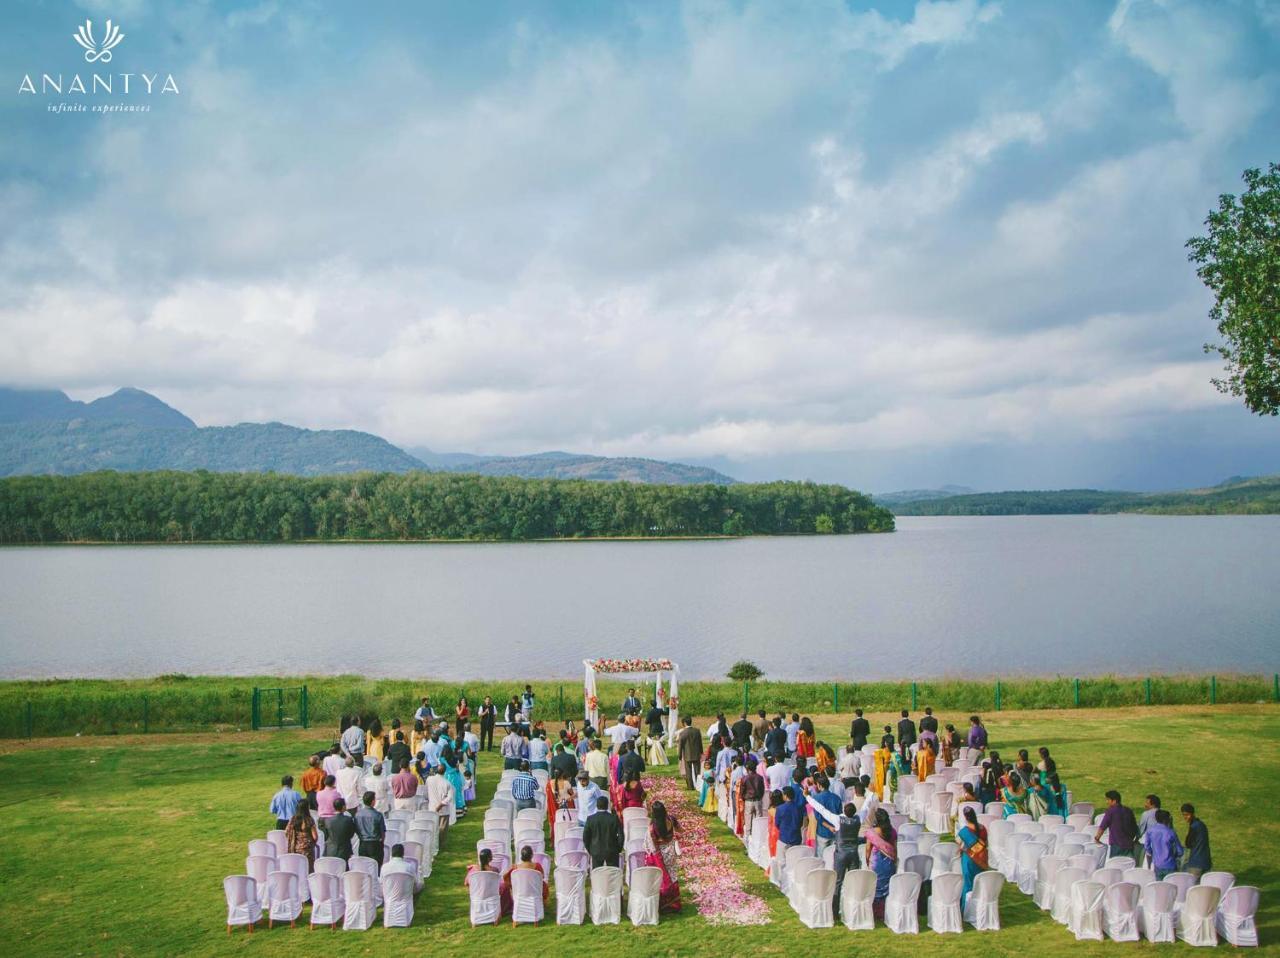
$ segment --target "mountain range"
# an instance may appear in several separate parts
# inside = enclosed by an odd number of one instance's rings
[[[404,450],[373,434],[352,430],[309,430],[276,422],[200,428],[189,417],[145,391],[128,387],[87,403],[73,400],[60,390],[24,390],[0,387],[0,475],[35,474],[73,474],[98,470],[137,471],[162,469],[249,472],[271,471],[302,475],[362,472],[446,471],[529,477],[676,484],[712,483],[729,484],[737,480],[708,468],[647,459],[598,457],[559,452],[513,457],[489,457],[465,453],[435,453],[426,449]]]

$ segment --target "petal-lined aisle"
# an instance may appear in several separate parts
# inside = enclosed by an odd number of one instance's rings
[[[746,891],[730,856],[712,842],[706,818],[697,807],[692,797],[695,793],[689,791],[674,777],[644,777],[643,786],[650,799],[662,801],[680,824],[679,842],[680,846],[679,876],[683,886],[691,894],[700,915],[713,925],[759,925],[771,922],[768,904],[763,899]]]

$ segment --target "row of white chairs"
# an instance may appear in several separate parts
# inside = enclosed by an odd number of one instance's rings
[[[294,871],[277,870],[269,873],[265,885],[248,875],[227,876],[224,880],[224,891],[227,903],[227,928],[229,934],[234,926],[247,926],[250,932],[266,912],[269,928],[277,921],[288,921],[294,928],[306,901],[310,902],[310,924],[335,926],[341,920],[344,930],[365,930],[373,925],[380,902],[384,927],[405,927],[413,922],[415,876],[407,873],[391,873],[378,880],[363,870],[349,870],[339,876],[323,871],[313,872],[303,884]],[[303,885],[308,891],[304,900]]]
[[[621,921],[624,882],[622,869],[616,866],[601,866],[588,870],[562,865],[555,869],[555,889],[556,923],[563,925],[583,924],[589,912],[591,922],[596,925],[617,924]],[[657,925],[662,872],[658,867],[645,866],[633,870],[627,890],[627,915],[633,925]],[[513,924],[526,923],[539,924],[545,917],[541,881],[535,871],[518,869],[510,873]],[[471,925],[497,924],[501,918],[500,874],[496,872],[473,872],[469,880]],[[590,879],[589,899],[587,888],[588,875]]]

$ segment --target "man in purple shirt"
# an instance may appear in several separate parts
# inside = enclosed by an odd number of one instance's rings
[[[980,717],[975,715],[970,718],[971,727],[968,732],[967,747],[981,751],[985,751],[988,743],[988,739],[987,732],[981,721]]]
[[[1101,841],[1102,832],[1107,831],[1107,843],[1110,847],[1110,857],[1131,856],[1138,833],[1137,821],[1132,810],[1121,803],[1121,794],[1114,789],[1105,793],[1108,803],[1108,807],[1101,820],[1094,839]]]

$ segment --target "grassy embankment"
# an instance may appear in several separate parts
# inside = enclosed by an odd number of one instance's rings
[[[480,833],[483,804],[491,795],[499,763],[487,755],[481,761],[482,802],[452,834],[418,903],[414,927],[358,933],[280,929],[226,937],[221,879],[244,868],[245,842],[270,827],[266,806],[284,771],[301,772],[303,756],[327,739],[315,732],[69,739],[0,743],[0,773],[5,781],[5,868],[0,875],[0,932],[16,954],[156,955],[160,954],[285,956],[313,950],[329,956],[446,954],[721,955],[744,951],[766,955],[862,950],[889,958],[917,954],[922,947],[941,956],[1004,955],[1090,956],[1148,952],[1150,944],[1079,943],[1020,894],[1007,888],[1002,903],[1003,931],[983,934],[896,936],[881,927],[872,932],[805,929],[718,821],[712,826],[752,889],[772,906],[772,926],[745,930],[710,927],[689,907],[654,928],[612,927],[470,927],[461,879]],[[1049,745],[1078,798],[1101,803],[1103,790],[1118,786],[1130,801],[1155,790],[1170,804],[1193,801],[1211,828],[1215,865],[1262,889],[1260,955],[1280,955],[1280,885],[1273,857],[1280,844],[1280,824],[1273,812],[1280,776],[1280,713],[1269,705],[1089,711],[1004,713],[989,718],[993,744],[1003,749]],[[836,739],[848,721],[845,715],[818,717],[819,734]],[[1193,954],[1180,944],[1159,946],[1161,954]],[[882,711],[869,717],[877,723],[893,717]]]
[[[52,680],[0,682],[0,737],[133,733],[171,731],[231,730],[251,728],[252,688],[307,687],[311,725],[336,726],[340,715],[352,713],[408,720],[423,694],[430,695],[437,712],[450,714],[458,698],[465,693],[474,708],[489,694],[500,705],[523,687],[523,681],[372,680],[356,676],[294,677],[205,677],[167,676],[137,680]],[[913,707],[911,682],[811,683],[763,681],[749,686],[749,708],[815,714],[858,707],[889,710]],[[1159,676],[1150,678],[1150,705],[1184,705],[1271,702],[1275,696],[1274,676]],[[996,698],[995,680],[938,680],[916,684],[915,705],[956,713],[960,729],[968,713],[994,713]],[[1072,677],[999,679],[1001,710],[1076,708],[1076,683]],[[1079,680],[1079,708],[1148,705],[1146,678],[1095,677]],[[733,682],[689,682],[680,684],[681,710],[698,714],[741,712],[744,687]],[[581,683],[577,678],[533,683],[543,716],[558,717],[561,689],[566,717],[581,716]],[[603,710],[619,707],[630,683],[623,681],[601,681],[597,687]],[[297,718],[296,702],[288,701],[285,714]],[[274,704],[266,704],[264,714],[275,714]],[[642,694],[651,694],[651,686],[640,685]]]

